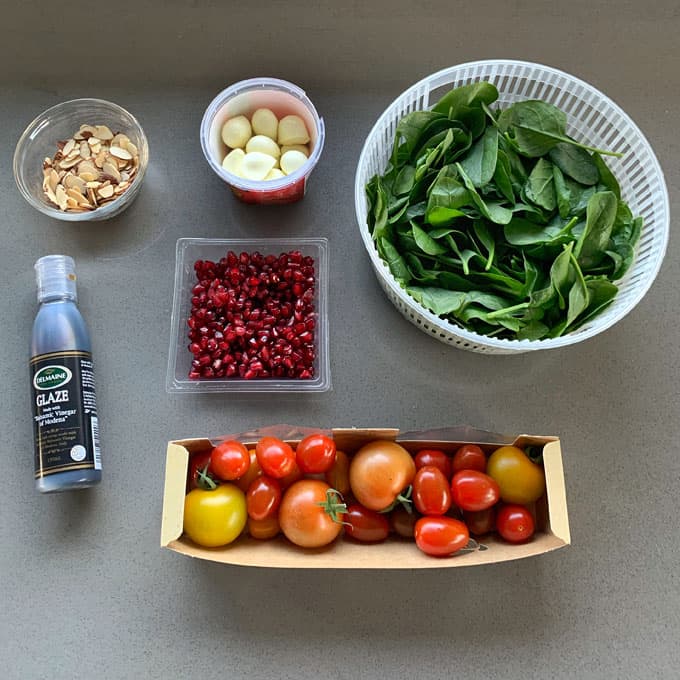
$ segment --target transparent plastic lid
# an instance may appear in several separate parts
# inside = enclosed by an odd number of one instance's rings
[[[38,290],[38,301],[42,302],[52,299],[62,298],[77,299],[75,263],[72,257],[64,255],[50,255],[40,258],[34,265]]]

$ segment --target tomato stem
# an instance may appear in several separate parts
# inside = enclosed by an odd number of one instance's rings
[[[329,515],[333,522],[341,524],[349,525],[349,523],[342,520],[341,518],[347,511],[347,506],[341,493],[335,489],[329,488],[326,492],[326,500],[318,502],[317,505],[323,508],[325,512]]]
[[[199,468],[197,471],[197,475],[196,480],[197,486],[205,490],[213,490],[217,489],[218,485],[212,478],[208,473],[209,463],[203,468]]]
[[[409,514],[413,514],[411,494],[412,496],[412,485],[409,485],[406,489],[396,496],[395,500],[386,508],[380,511],[380,514],[385,514],[391,512],[397,505],[401,505]]]

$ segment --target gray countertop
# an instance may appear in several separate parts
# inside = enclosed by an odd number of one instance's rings
[[[572,2],[569,6],[533,2],[251,3],[189,2],[118,3],[97,8],[90,3],[12,3],[0,1],[0,194],[4,240],[0,250],[4,291],[0,304],[3,389],[1,420],[5,474],[0,527],[0,663],[6,680],[132,678],[465,677],[469,678],[678,677],[680,626],[677,513],[680,425],[678,418],[680,255],[674,234],[657,282],[633,312],[611,330],[576,347],[515,357],[480,356],[441,345],[404,320],[381,292],[358,234],[353,205],[353,175],[363,140],[380,112],[408,85],[439,68],[478,58],[515,57],[550,64],[588,80],[618,102],[646,133],[666,173],[673,216],[678,210],[680,11],[676,2]],[[393,572],[309,572],[235,568],[193,560],[158,548],[165,444],[170,438],[231,432],[281,422],[310,426],[394,426],[417,429],[465,423],[500,432],[524,431],[562,436],[573,546],[538,558],[472,569]],[[178,396],[164,393],[176,239],[188,236],[225,237],[326,235],[331,249],[330,287],[332,392],[316,396]],[[81,307],[93,336],[102,427],[104,482],[92,491],[41,498],[33,489],[27,343],[36,306],[32,263],[41,255],[62,250],[77,259]],[[149,136],[152,160],[141,195],[124,216],[107,223],[70,226],[43,217],[26,204],[14,186],[11,165],[14,144],[29,121],[48,106],[75,96],[100,96],[120,103],[139,117]],[[303,203],[262,210],[239,203],[225,190],[204,161],[198,142],[199,119],[214,94],[233,81],[262,74],[284,77],[304,87],[326,120],[327,143]]]

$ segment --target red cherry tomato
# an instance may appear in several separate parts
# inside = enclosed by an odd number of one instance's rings
[[[296,462],[293,469],[293,470],[284,477],[279,479],[282,490],[285,490],[295,482],[303,478],[303,474]]]
[[[486,456],[483,451],[479,446],[472,444],[464,444],[455,452],[452,462],[452,473],[454,474],[461,470],[476,470],[480,472],[486,472],[487,464]]]
[[[449,480],[451,476],[451,460],[444,451],[433,449],[423,449],[418,452],[414,458],[417,469],[428,466],[436,467],[443,473],[447,480]]]
[[[261,520],[255,520],[249,517],[247,522],[248,532],[252,538],[263,540],[275,537],[280,531],[280,527],[277,515],[274,515]]]
[[[262,475],[263,473],[256,456],[255,449],[249,449],[250,465],[246,473],[240,478],[234,482],[245,494],[254,479]]]
[[[522,543],[528,541],[533,535],[535,530],[535,526],[533,518],[529,510],[524,506],[512,504],[508,504],[501,507],[497,514],[496,522],[496,526],[499,533],[506,541],[513,543]]]
[[[277,480],[265,475],[263,475],[253,480],[246,494],[246,504],[248,516],[255,520],[261,520],[275,515],[280,505],[282,497],[282,492],[280,484]]]
[[[356,540],[362,542],[377,542],[385,540],[388,537],[390,529],[388,520],[386,516],[377,512],[368,509],[358,504],[353,504],[348,507],[346,515],[344,519],[349,524],[344,527],[347,535]]]
[[[451,489],[453,502],[464,511],[474,511],[485,510],[498,502],[500,495],[500,490],[496,481],[484,473],[474,470],[462,470],[454,474],[451,483]]]
[[[278,479],[285,477],[293,471],[296,462],[294,450],[288,444],[277,438],[271,437],[264,437],[258,441],[256,448],[256,456],[261,468],[265,474]]]
[[[448,481],[440,469],[432,466],[427,466],[419,469],[416,474],[413,481],[413,500],[416,508],[422,515],[444,515],[449,509],[451,505],[451,493]]]
[[[210,468],[219,479],[227,481],[239,479],[247,472],[250,466],[250,456],[246,447],[238,441],[226,441],[213,448],[210,458]]]
[[[415,512],[410,512],[404,507],[400,505],[393,510],[390,514],[390,521],[391,527],[396,534],[404,538],[413,538],[415,529],[415,525],[420,516]]]
[[[434,556],[447,556],[453,554],[467,545],[469,541],[469,531],[465,524],[458,520],[446,517],[423,517],[416,522],[415,529],[415,541],[418,548],[426,554]]]
[[[349,457],[343,452],[338,450],[333,464],[329,470],[324,475],[326,481],[330,487],[336,490],[343,496],[350,492],[349,475]]]
[[[477,535],[481,535],[489,533],[495,530],[496,522],[496,511],[494,506],[480,511],[467,511],[463,513],[463,518],[465,523],[469,529],[471,534]]]
[[[306,474],[324,473],[329,470],[335,461],[336,453],[336,445],[333,439],[323,434],[313,434],[302,439],[296,447],[296,457],[297,463],[301,471]]]
[[[201,473],[206,474],[212,479],[214,479],[210,469],[211,454],[211,450],[196,453],[191,456],[189,460],[187,483],[187,491],[197,488],[205,488],[205,485],[200,482]]]

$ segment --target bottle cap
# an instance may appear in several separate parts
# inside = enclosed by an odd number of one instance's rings
[[[51,255],[40,258],[35,264],[36,278],[38,290],[38,301],[42,302],[52,299],[65,297],[73,300],[77,300],[75,265],[74,261],[71,257],[63,255]]]

